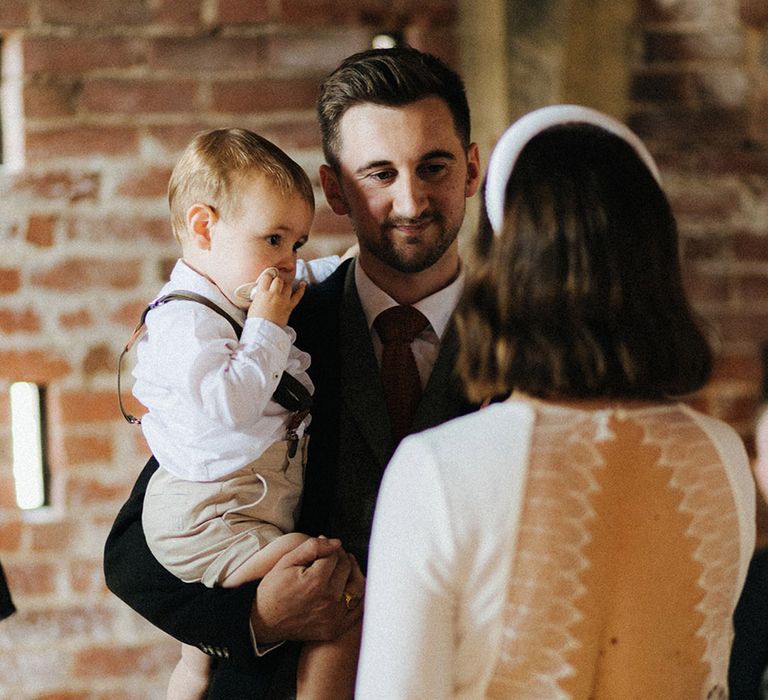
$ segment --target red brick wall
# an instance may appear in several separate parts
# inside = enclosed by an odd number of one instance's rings
[[[0,553],[20,612],[0,625],[0,698],[160,698],[178,647],[106,591],[101,570],[101,553],[108,528],[148,454],[137,429],[121,420],[115,398],[115,361],[144,304],[160,287],[177,252],[167,219],[165,189],[173,161],[194,132],[206,127],[237,125],[255,129],[287,150],[316,178],[321,157],[313,105],[319,80],[347,54],[369,47],[373,33],[401,29],[413,44],[451,58],[454,0],[190,0],[4,0],[0,5],[0,31],[21,53],[26,161],[21,171],[0,171],[0,432]],[[53,505],[45,515],[25,516],[13,506],[7,385],[14,380],[31,380],[48,385]],[[351,242],[347,221],[330,213],[318,189],[319,208],[310,252],[339,251]]]
[[[762,350],[768,343],[768,129],[765,118],[768,99],[766,58],[768,46],[768,3],[756,0],[735,2],[696,0],[672,4],[655,0],[639,0],[638,7],[643,40],[630,91],[633,106],[632,123],[647,140],[658,159],[680,228],[684,271],[693,304],[710,333],[718,357],[713,380],[697,399],[699,407],[731,423],[745,438],[749,450],[753,449],[755,419],[764,406],[763,386],[765,370]],[[758,546],[768,546],[768,507],[763,497],[758,496]]]
[[[415,45],[454,59],[459,50],[452,37],[458,2],[451,0],[7,0],[0,1],[0,31],[20,47],[26,164],[17,173],[0,172],[0,554],[21,612],[0,626],[0,698],[160,698],[177,647],[104,590],[100,554],[108,528],[148,453],[138,432],[119,418],[114,393],[115,358],[144,304],[163,281],[176,251],[167,221],[164,189],[178,149],[200,128],[236,124],[256,129],[288,150],[315,178],[320,155],[313,105],[317,81],[345,55],[367,46],[373,32],[398,28]],[[637,0],[641,50],[629,46],[631,121],[657,156],[680,225],[686,277],[695,307],[710,328],[719,352],[715,379],[697,401],[703,408],[729,421],[749,439],[762,381],[761,345],[768,340],[768,86],[768,9],[757,0]],[[41,517],[24,516],[13,505],[7,387],[19,378],[49,386],[53,508]],[[318,192],[319,207],[311,251],[341,250],[350,241],[347,224],[328,210]],[[559,50],[539,42],[542,57]]]
[[[632,123],[645,136],[658,159],[667,189],[680,226],[685,273],[693,303],[709,329],[718,355],[715,379],[701,397],[702,407],[736,426],[749,440],[761,395],[762,374],[761,345],[768,341],[768,178],[768,132],[764,127],[766,22],[765,3],[692,1],[672,4],[655,0],[644,0],[638,3],[643,42],[631,85]]]
[[[672,4],[661,0],[639,0],[637,4],[642,45],[635,58],[630,93],[633,126],[645,137],[657,157],[680,229],[684,271],[692,302],[709,332],[718,357],[713,381],[695,400],[700,408],[729,422],[742,434],[752,452],[755,420],[763,406],[763,348],[768,342],[768,127],[765,117],[768,100],[768,3],[758,0],[691,0]],[[758,546],[768,546],[768,508],[763,497],[758,496]]]

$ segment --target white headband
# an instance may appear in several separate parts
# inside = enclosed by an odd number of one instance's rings
[[[629,144],[643,161],[660,185],[661,181],[658,169],[651,155],[638,136],[626,126],[607,115],[592,109],[576,105],[555,105],[538,109],[525,115],[510,126],[501,137],[495,146],[489,160],[486,179],[485,200],[486,209],[493,231],[498,235],[503,225],[506,186],[517,158],[527,143],[535,136],[546,129],[553,126],[571,123],[584,123],[597,126],[619,137]]]

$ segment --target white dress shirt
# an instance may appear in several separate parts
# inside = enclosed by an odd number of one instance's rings
[[[134,370],[134,395],[149,411],[142,419],[142,429],[150,448],[161,466],[180,478],[195,481],[211,481],[227,476],[257,459],[269,445],[284,438],[290,413],[271,399],[284,370],[292,374],[311,392],[314,388],[307,374],[310,357],[294,347],[295,333],[290,327],[281,327],[262,318],[246,318],[245,312],[232,304],[214,284],[180,260],[158,296],[177,290],[186,290],[205,296],[244,326],[239,341],[229,322],[200,303],[178,299],[153,309],[146,316],[147,332],[137,345],[137,364]],[[300,265],[296,271],[305,279],[318,282],[338,266],[338,257]]]
[[[440,343],[463,290],[464,282],[464,274],[463,269],[452,283],[431,295],[413,304],[429,321],[422,333],[416,337],[411,345],[419,372],[422,388],[425,387],[438,356],[440,348]],[[376,360],[381,364],[382,344],[377,332],[373,328],[374,321],[379,314],[390,307],[397,306],[397,302],[375,284],[356,260],[355,265],[355,283],[371,336]]]

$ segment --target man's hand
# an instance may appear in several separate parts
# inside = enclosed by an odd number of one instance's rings
[[[263,645],[285,640],[314,641],[326,641],[334,639],[351,627],[361,618],[363,609],[362,600],[364,593],[365,580],[354,557],[343,550],[340,541],[322,538],[311,538],[281,558],[259,585],[252,610],[252,624],[257,641]],[[345,600],[345,592],[353,597],[348,606]]]
[[[251,293],[252,302],[248,310],[247,316],[264,318],[280,326],[285,326],[291,313],[303,296],[306,286],[305,282],[300,282],[295,289],[288,283],[279,277],[271,274],[262,274]]]

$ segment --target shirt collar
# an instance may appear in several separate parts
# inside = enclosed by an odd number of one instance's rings
[[[217,285],[208,278],[198,272],[182,259],[178,259],[171,273],[169,282],[162,293],[167,293],[171,290],[184,290],[200,294],[213,302],[242,324],[245,320],[246,312],[230,302]]]
[[[465,274],[462,266],[456,279],[447,286],[412,305],[425,315],[436,335],[441,339],[445,331],[463,290]],[[356,286],[363,310],[370,330],[375,319],[382,311],[397,305],[397,302],[375,284],[355,260],[354,274]]]

